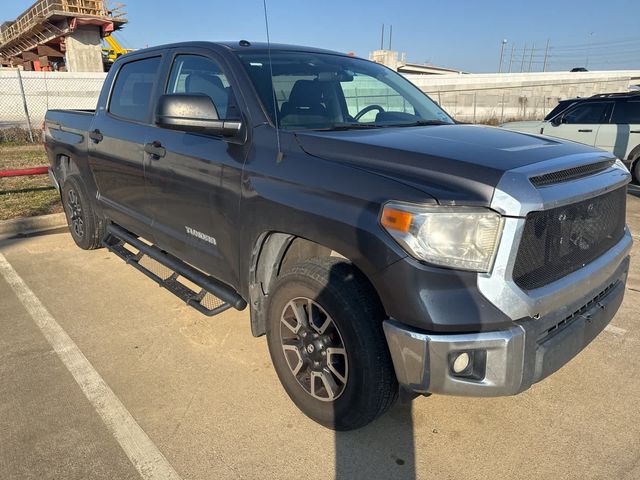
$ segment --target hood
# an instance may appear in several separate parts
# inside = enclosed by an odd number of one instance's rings
[[[302,149],[309,154],[321,158],[344,163],[389,177],[419,189],[442,203],[489,206],[495,188],[504,172],[531,164],[572,154],[594,152],[593,148],[559,140],[508,131],[499,128],[470,125],[443,125],[438,126],[404,127],[340,131],[310,131],[296,132],[296,137]]]
[[[531,129],[540,128],[544,122],[539,120],[535,120],[531,121],[522,121],[508,122],[500,125],[500,127],[510,129]]]

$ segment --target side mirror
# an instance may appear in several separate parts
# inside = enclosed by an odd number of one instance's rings
[[[558,127],[562,122],[562,116],[560,115],[553,118],[550,123],[551,123],[551,125]]]
[[[209,96],[202,94],[166,94],[159,97],[156,113],[156,124],[163,128],[183,131],[219,135],[226,137],[234,137],[239,135],[242,129],[242,122],[238,120],[220,120],[217,109]]]

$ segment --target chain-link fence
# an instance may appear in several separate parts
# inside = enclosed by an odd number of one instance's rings
[[[100,73],[31,72],[14,69],[0,69],[0,128],[18,127],[32,131],[40,128],[48,109],[95,109],[98,97],[106,74]]]

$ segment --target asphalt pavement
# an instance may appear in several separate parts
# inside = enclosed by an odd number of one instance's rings
[[[577,357],[557,373],[516,397],[486,399],[434,396],[399,405],[375,423],[356,432],[336,433],[322,428],[299,412],[283,391],[272,368],[264,338],[254,339],[250,333],[248,312],[229,311],[212,318],[204,317],[105,250],[87,252],[76,248],[67,232],[3,241],[0,248],[0,479],[280,479],[290,478],[313,479],[613,479],[636,480],[640,477],[640,313],[640,268],[637,263],[640,243],[637,233],[625,302],[609,327]],[[640,232],[640,198],[628,196],[631,232]]]

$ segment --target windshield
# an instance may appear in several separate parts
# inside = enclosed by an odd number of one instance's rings
[[[328,130],[442,124],[454,124],[453,120],[434,102],[415,86],[400,75],[378,64],[356,58],[329,54],[301,52],[272,51],[270,67],[268,52],[240,53],[240,57],[271,120],[281,128],[290,130],[309,129]],[[274,113],[274,91],[276,98]]]

